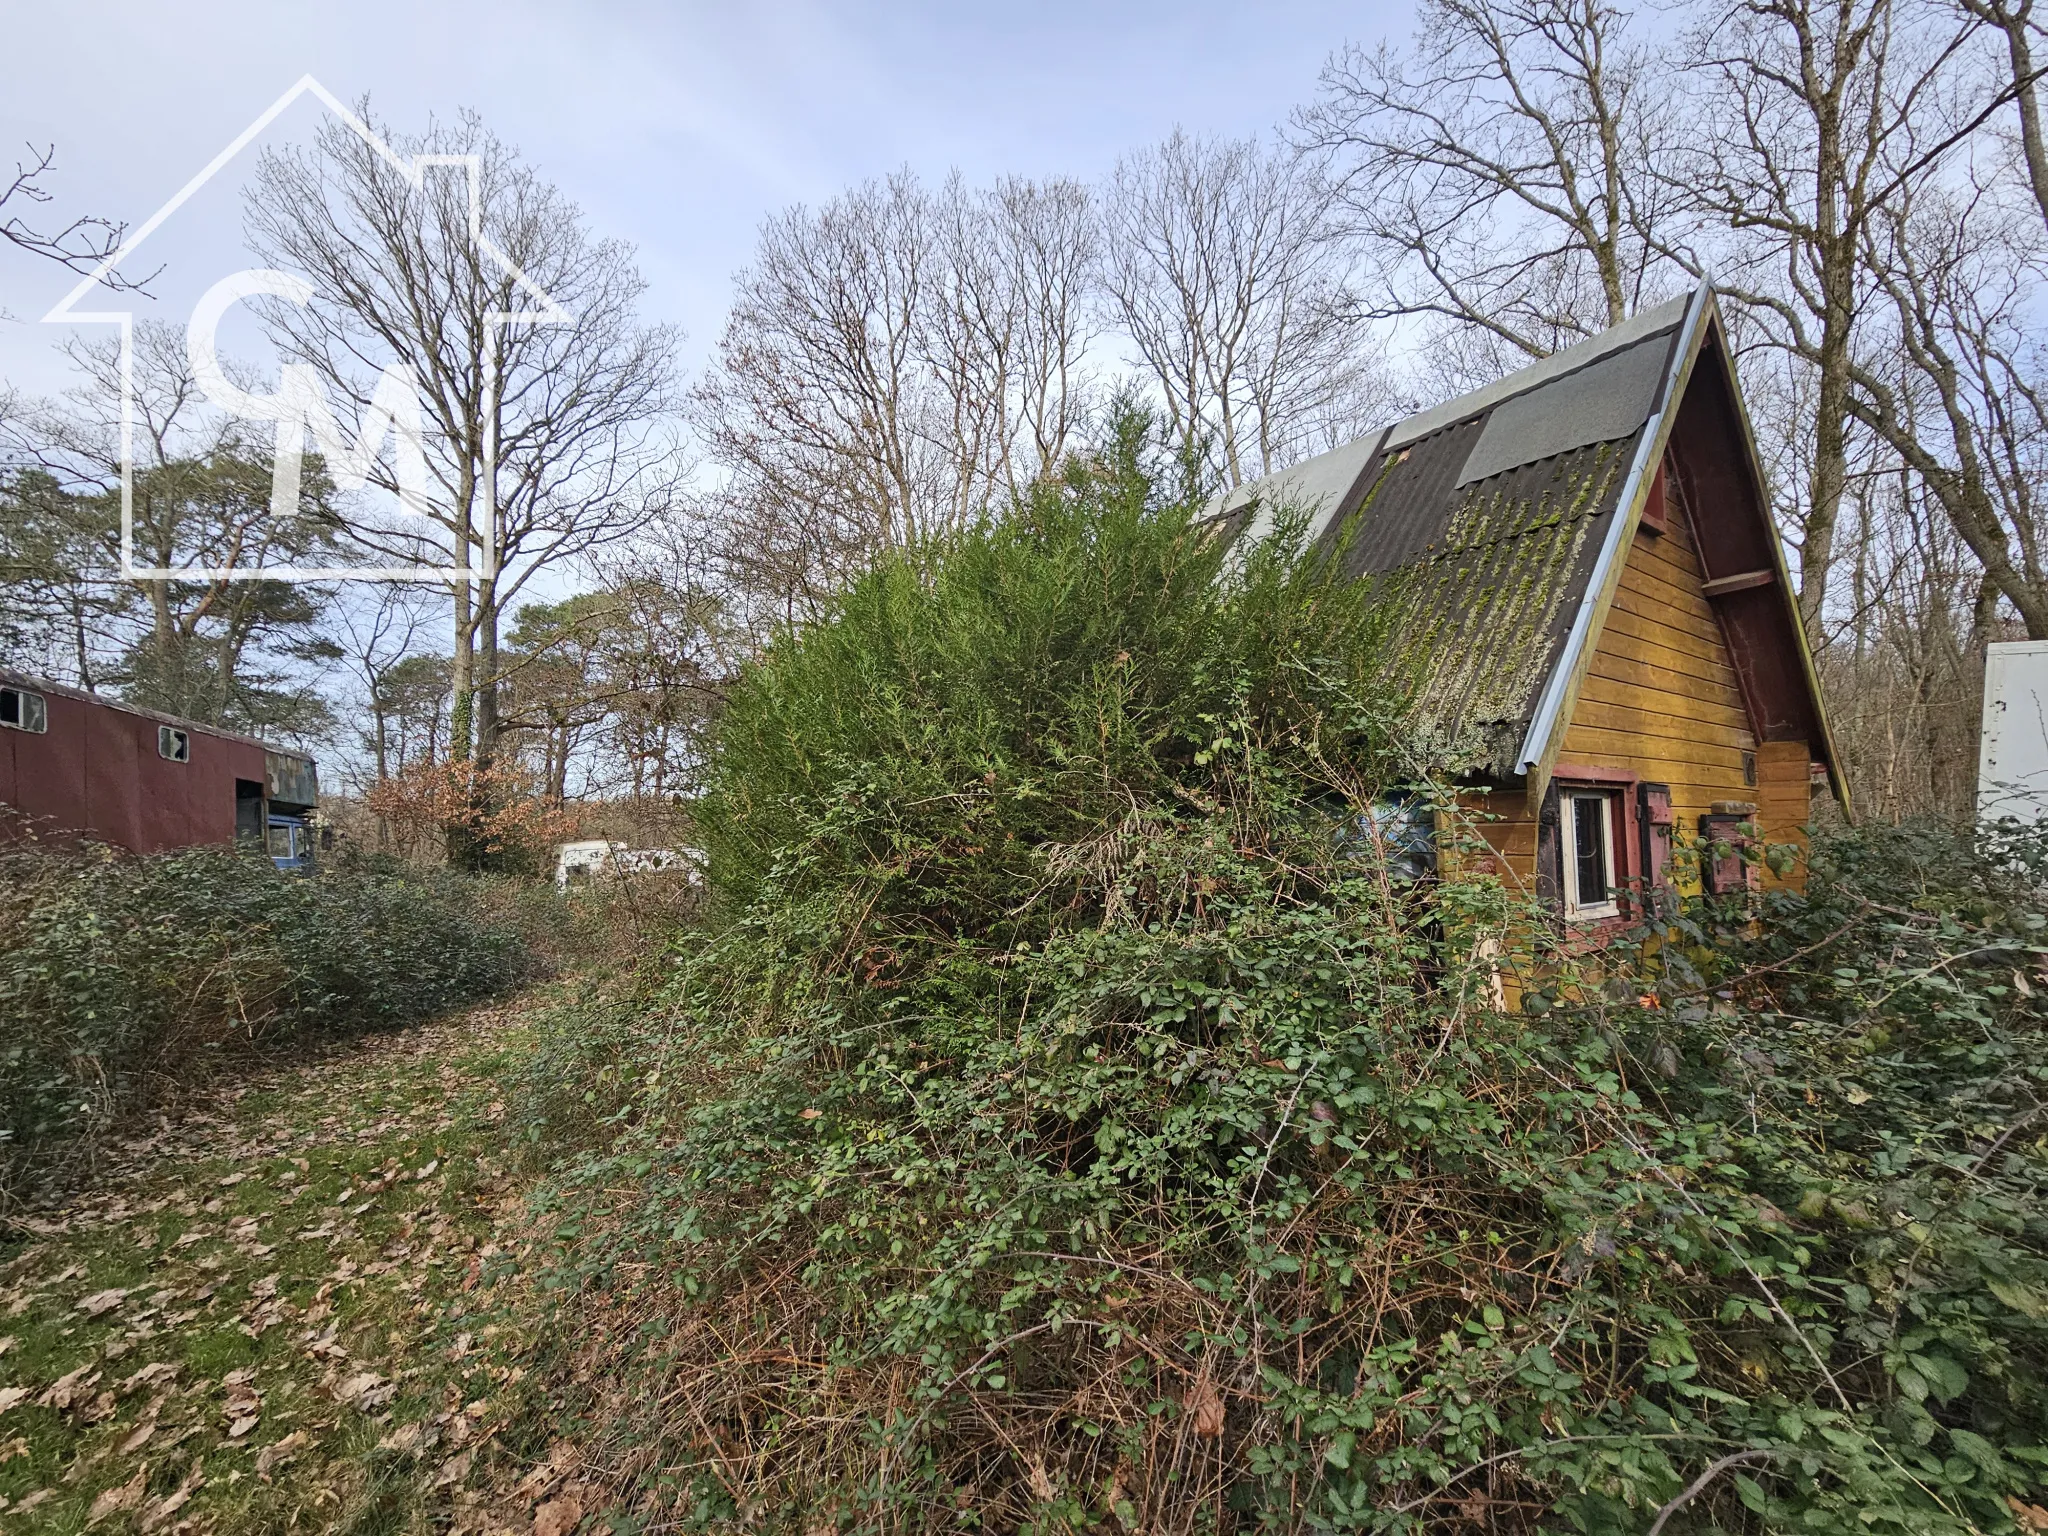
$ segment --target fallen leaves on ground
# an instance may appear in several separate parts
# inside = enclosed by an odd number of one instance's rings
[[[531,1536],[568,1536],[581,1521],[584,1513],[581,1503],[573,1497],[567,1496],[542,1504],[535,1513]]]
[[[135,1509],[140,1505],[146,1490],[148,1467],[146,1463],[137,1467],[132,1477],[124,1484],[108,1488],[97,1494],[86,1517],[88,1526],[97,1524],[111,1516]]]
[[[501,1507],[482,1491],[495,1434],[521,1374],[505,1359],[503,1329],[487,1321],[500,1233],[515,1229],[520,1195],[496,1131],[504,1093],[486,1074],[520,1013],[490,1010],[318,1052],[147,1122],[110,1146],[100,1182],[62,1207],[25,1213],[0,1251],[0,1350],[7,1384],[0,1386],[0,1527],[10,1535],[40,1530],[260,1532],[335,1529],[409,1468],[414,1503],[450,1532],[573,1531],[590,1507],[559,1491],[536,1526],[534,1496],[508,1491]]]

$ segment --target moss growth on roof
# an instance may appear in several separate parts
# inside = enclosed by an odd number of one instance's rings
[[[1581,448],[1471,485],[1453,497],[1444,544],[1420,560],[1366,579],[1375,583],[1387,608],[1392,639],[1390,678],[1411,695],[1414,726],[1446,770],[1510,776],[1538,694],[1555,663],[1590,575],[1597,533],[1615,509],[1633,438]],[[1358,521],[1372,519],[1383,475],[1358,511]]]

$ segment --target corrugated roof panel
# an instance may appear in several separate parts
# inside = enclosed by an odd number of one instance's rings
[[[1342,570],[1354,577],[1390,570],[1425,557],[1444,548],[1456,476],[1483,426],[1476,420],[1458,425],[1410,447],[1384,456],[1361,498],[1361,505],[1350,526],[1334,526],[1324,534],[1324,548],[1341,548]]]
[[[1227,516],[1249,505],[1256,498],[1261,504],[1247,531],[1255,539],[1271,532],[1278,511],[1309,511],[1312,527],[1319,529],[1336,515],[1364,471],[1374,460],[1378,437],[1369,435],[1227,492],[1214,505],[1214,515]]]
[[[1441,535],[1423,556],[1394,565],[1369,565],[1345,552],[1346,569],[1378,583],[1391,608],[1394,649],[1389,664],[1390,680],[1412,690],[1412,723],[1446,766],[1511,777],[1526,723],[1587,588],[1603,530],[1615,513],[1634,446],[1633,438],[1589,445],[1457,491],[1439,502]],[[1440,485],[1459,453],[1446,432],[1431,453],[1413,452],[1407,461]],[[1383,498],[1396,487],[1391,477],[1373,495],[1354,536],[1369,541],[1383,516]]]
[[[1398,448],[1487,409],[1511,397],[1587,365],[1594,360],[1659,333],[1669,333],[1682,323],[1692,298],[1687,294],[1635,315],[1618,326],[1532,364],[1493,383],[1405,419],[1391,430],[1385,447]]]

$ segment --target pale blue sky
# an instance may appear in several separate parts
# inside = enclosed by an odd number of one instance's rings
[[[1002,172],[1098,176],[1124,151],[1173,129],[1239,134],[1270,129],[1311,94],[1323,59],[1343,43],[1406,33],[1407,0],[1226,5],[1074,0],[1000,6],[906,3],[714,5],[348,4],[72,5],[0,0],[0,30],[9,40],[8,87],[0,99],[0,154],[27,140],[57,145],[56,202],[41,217],[90,211],[140,223],[304,72],[347,100],[367,91],[377,112],[408,128],[431,112],[471,106],[584,207],[596,231],[633,241],[650,284],[647,312],[685,325],[693,364],[716,337],[730,283],[764,214],[906,164],[935,179],[955,165],[976,181]],[[198,290],[241,264],[234,165],[151,242],[168,271],[143,309],[181,320]],[[39,391],[63,382],[50,350],[55,328],[34,323],[67,286],[57,268],[0,252],[0,377]],[[273,132],[301,135],[317,105],[303,100]]]

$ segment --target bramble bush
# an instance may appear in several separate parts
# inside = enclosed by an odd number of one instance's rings
[[[24,839],[0,846],[0,1212],[25,1194],[31,1180],[90,1155],[97,1136],[169,1084],[204,1077],[242,1048],[295,1037],[342,1035],[410,1022],[505,989],[526,975],[530,961],[513,895],[474,878],[371,861],[327,869],[312,877],[281,874],[262,854],[207,847],[139,858],[98,847],[56,847]]]
[[[1399,700],[1374,691],[1381,640],[1370,607],[1282,537],[1235,567],[1181,498],[1159,492],[1128,427],[1106,455],[944,547],[883,562],[825,623],[778,642],[732,694],[700,819],[719,905],[654,984],[562,1013],[531,1066],[527,1133],[555,1165],[537,1206],[557,1245],[539,1277],[564,1308],[546,1388],[563,1409],[532,1435],[574,1434],[629,1508],[665,1529],[804,1531],[2039,1530],[2048,1448],[2048,1213],[2043,1212],[2043,902],[2021,836],[1990,849],[1934,828],[1855,832],[1815,848],[1807,893],[1773,893],[1762,919],[1700,902],[1590,952],[1459,859],[1405,882],[1372,808],[1397,786],[1456,816],[1402,753]],[[1498,1006],[1497,967],[1516,974],[1519,1008]]]

